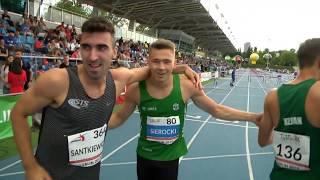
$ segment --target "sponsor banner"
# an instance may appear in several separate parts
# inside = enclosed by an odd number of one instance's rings
[[[12,95],[8,96],[0,96],[0,140],[6,138],[13,136],[13,134],[10,120],[10,116],[11,110],[21,95]],[[28,122],[30,126],[32,124],[32,120],[31,117],[28,117]]]
[[[201,82],[209,80],[213,77],[212,76],[211,72],[205,72],[200,74]]]

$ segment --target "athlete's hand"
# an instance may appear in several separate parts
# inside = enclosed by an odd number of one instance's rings
[[[52,179],[48,173],[44,168],[39,165],[35,165],[34,167],[30,168],[27,170],[26,171],[26,180],[52,180]]]
[[[185,74],[188,78],[189,79],[190,79],[195,86],[197,88],[201,89],[203,88],[201,82],[199,74],[194,71],[189,67],[187,69],[186,67]]]
[[[254,124],[255,122],[256,126],[260,127],[260,123],[261,123],[263,117],[263,113],[259,113],[261,114],[258,114],[256,118]]]

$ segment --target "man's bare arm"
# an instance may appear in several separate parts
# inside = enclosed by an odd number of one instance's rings
[[[38,165],[33,155],[31,143],[30,132],[29,127],[27,123],[27,117],[37,112],[47,105],[54,103],[56,97],[60,92],[63,87],[60,83],[56,83],[58,82],[57,75],[58,74],[57,70],[52,70],[40,76],[35,84],[27,91],[23,94],[12,110],[11,115],[11,119],[13,127],[14,136],[23,164],[24,168],[27,170],[31,169]],[[60,82],[66,82],[61,80],[60,80]]]
[[[272,143],[273,135],[273,131],[274,127],[270,110],[271,102],[271,93],[269,92],[266,97],[265,99],[264,106],[264,113],[261,122],[259,123],[259,127],[258,142],[261,147],[263,147]]]
[[[231,120],[231,121],[235,120],[244,121],[248,121],[256,123],[256,122],[259,118],[259,114],[243,111],[230,107],[216,103],[213,99],[209,98],[203,91],[204,90],[196,90],[192,97],[191,97],[194,103],[200,108],[205,111],[209,113],[216,118],[222,119],[225,120]]]
[[[150,71],[148,67],[143,67],[141,68],[136,68],[132,69],[122,68],[112,69],[111,71],[114,79],[120,81],[122,84],[127,85],[132,83],[141,81],[147,79],[147,78],[149,75]],[[189,66],[185,65],[176,65],[176,67],[174,69],[174,73],[177,73],[184,74],[193,82],[197,85],[197,87],[201,86],[199,75],[192,70]]]
[[[125,97],[125,101],[122,106],[121,104],[121,109],[117,111],[112,113],[111,117],[108,123],[108,128],[111,129],[116,128],[123,124],[129,117],[134,111],[136,107],[137,103],[136,104],[136,99],[139,99],[139,95],[137,87],[139,83],[135,83],[128,86],[127,91]]]

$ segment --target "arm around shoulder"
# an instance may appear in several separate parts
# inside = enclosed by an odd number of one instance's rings
[[[144,80],[148,77],[150,71],[148,67],[136,68],[130,69],[124,68],[120,67],[122,68],[112,69],[111,71],[112,75],[114,79],[114,80],[122,82],[126,85],[126,84],[130,84],[136,82]]]

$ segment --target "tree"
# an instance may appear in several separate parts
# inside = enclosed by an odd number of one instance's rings
[[[111,12],[102,11],[95,7],[94,7],[92,12],[91,15],[92,16],[98,15],[101,16],[105,17],[112,23],[116,26],[121,27],[125,25],[129,26],[129,21],[127,19],[117,16]]]
[[[58,2],[55,6],[59,8],[63,9],[79,14],[89,17],[91,15],[91,11],[90,9],[86,9],[82,7],[82,4],[74,0],[72,1],[66,0],[62,0]]]
[[[279,64],[283,66],[295,66],[297,63],[297,57],[295,52],[289,51],[283,51],[280,55],[279,60]]]

